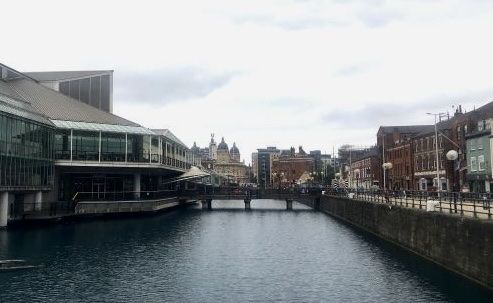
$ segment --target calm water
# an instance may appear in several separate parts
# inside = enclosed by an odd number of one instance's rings
[[[252,201],[252,212],[244,212],[242,201],[213,201],[214,211],[202,211],[199,207],[180,210],[157,216],[128,219],[89,221],[38,228],[0,232],[0,258],[22,258],[44,266],[33,270],[0,273],[0,302],[487,302],[492,300],[492,293],[402,250],[352,228],[323,214],[295,204],[295,211],[290,212],[282,210],[285,206],[283,201]]]

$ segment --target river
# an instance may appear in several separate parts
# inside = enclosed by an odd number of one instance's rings
[[[213,211],[204,211],[197,206],[152,216],[142,216],[135,218],[101,219],[39,227],[0,231],[0,259],[25,259],[42,267],[34,269],[0,273],[0,302],[423,302],[491,302],[492,293],[415,255],[350,226],[329,216],[294,202],[294,211],[286,211],[283,200],[252,201],[252,211],[244,211],[242,201],[213,201]]]

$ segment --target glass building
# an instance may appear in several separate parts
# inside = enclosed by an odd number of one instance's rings
[[[42,193],[53,189],[54,181],[54,155],[53,151],[54,125],[44,116],[38,112],[29,104],[17,98],[9,89],[5,82],[6,79],[15,78],[16,74],[10,71],[8,72],[0,65],[0,124],[0,228],[7,226],[8,220],[24,216],[27,212],[40,210]]]
[[[8,112],[0,111],[0,190],[5,189],[13,190],[22,189],[50,189],[53,185],[53,141],[54,127],[46,124],[16,116]]]
[[[111,99],[112,71],[64,72],[30,73],[26,75],[0,63],[0,227],[6,225],[7,219],[23,217],[28,211],[45,209],[54,204],[73,205],[75,201],[91,200],[111,201],[119,199],[135,199],[137,193],[139,198],[150,198],[149,192],[169,188],[168,180],[183,173],[200,161],[173,133],[165,129],[152,130],[108,112],[112,108],[101,104]],[[108,87],[108,78],[104,76],[109,74],[109,91],[102,87]],[[27,209],[30,204],[34,209]]]

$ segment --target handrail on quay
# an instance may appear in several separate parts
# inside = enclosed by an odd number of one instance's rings
[[[458,214],[462,216],[469,216],[482,219],[493,219],[493,214],[492,209],[493,197],[493,193],[450,192],[442,191],[438,192],[399,190],[367,190],[345,189],[340,189],[334,190],[332,189],[325,192],[326,195],[340,197],[350,198],[364,201],[380,203],[410,208],[425,209],[429,208],[430,204],[433,205],[433,210],[445,213],[454,214]]]
[[[263,189],[239,187],[203,187],[205,188],[168,190],[144,191],[106,192],[77,192],[71,201],[75,204],[84,201],[139,201],[161,199],[174,197],[181,199],[258,199],[274,198],[283,199],[301,197],[325,195],[355,199],[365,201],[418,209],[428,209],[432,205],[434,211],[483,219],[493,219],[492,207],[493,199],[493,193],[440,192],[416,191],[409,190],[351,189],[340,188],[336,189],[307,188],[299,189],[294,188],[282,189]]]

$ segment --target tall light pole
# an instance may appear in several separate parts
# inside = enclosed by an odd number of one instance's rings
[[[356,181],[356,189],[358,192],[359,185],[360,173],[360,169],[358,168],[354,170]]]
[[[383,189],[386,189],[386,170],[384,166],[385,162],[385,134],[382,134],[382,160],[383,178]]]
[[[436,162],[436,168],[437,188],[437,196],[440,197],[441,184],[440,179],[440,173],[439,175],[440,169],[439,157],[438,146],[438,138],[437,121],[437,117],[439,118],[446,114],[444,113],[425,113],[428,115],[433,115],[435,119],[434,129],[435,131],[435,142]]]

